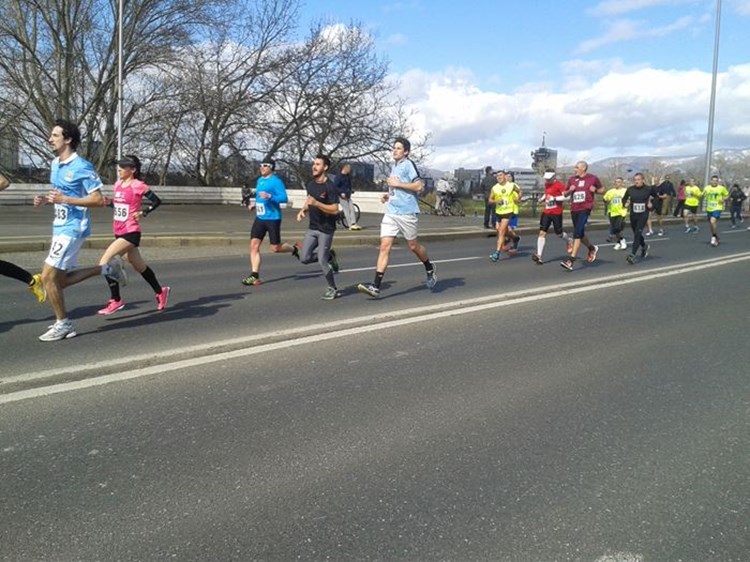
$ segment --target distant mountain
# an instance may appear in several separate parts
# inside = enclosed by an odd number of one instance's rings
[[[634,173],[638,171],[647,171],[656,163],[664,170],[679,172],[688,172],[697,168],[701,168],[705,163],[705,154],[692,156],[678,157],[629,156],[619,157],[612,157],[597,161],[590,164],[590,170],[595,174],[603,174],[617,166],[624,173]],[[730,163],[745,161],[750,157],[750,148],[743,149],[723,149],[714,151],[713,155],[714,159],[720,158]]]

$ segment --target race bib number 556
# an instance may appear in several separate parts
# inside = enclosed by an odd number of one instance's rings
[[[120,203],[114,203],[114,214],[113,216],[115,221],[122,222],[126,221],[128,217],[129,205]]]

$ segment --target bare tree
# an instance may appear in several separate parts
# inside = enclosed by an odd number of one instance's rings
[[[258,152],[277,156],[285,162],[295,175],[303,180],[309,176],[309,163],[317,153],[326,153],[336,160],[378,159],[389,152],[394,136],[410,133],[404,101],[396,95],[397,84],[387,79],[388,63],[376,55],[372,38],[359,24],[329,25],[318,23],[312,27],[304,43],[293,49],[289,64],[278,68],[280,86],[268,100],[269,109],[257,125]]]
[[[50,124],[58,117],[74,120],[82,125],[83,133],[82,151],[99,166],[112,160],[116,141],[117,69],[117,0],[112,0],[4,0],[0,6],[0,81],[5,86],[0,93],[0,106],[14,118],[9,124],[18,132],[30,157],[45,160],[50,156],[45,142]],[[211,21],[211,8],[217,5],[217,0],[125,0],[123,32],[124,77],[173,59],[173,49],[188,43],[197,26]],[[136,111],[129,111],[128,118],[132,118]]]

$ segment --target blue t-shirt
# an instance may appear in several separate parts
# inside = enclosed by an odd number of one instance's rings
[[[386,205],[385,214],[398,215],[415,214],[420,212],[418,204],[417,193],[399,188],[389,187],[389,199]],[[394,165],[391,171],[391,176],[395,176],[403,183],[412,183],[420,178],[418,171],[414,163],[409,158],[405,158]]]
[[[270,177],[259,177],[256,183],[256,218],[264,220],[280,220],[282,216],[280,205],[288,202],[288,196],[283,181],[273,173]],[[265,192],[271,195],[271,199],[264,199],[259,196],[260,192]]]
[[[50,182],[54,188],[67,197],[82,198],[102,188],[102,183],[92,164],[75,153],[71,158],[64,162],[60,161],[59,157],[53,160],[51,166]],[[75,237],[87,237],[90,233],[90,214],[88,208],[66,204],[54,204],[53,235],[67,235]]]

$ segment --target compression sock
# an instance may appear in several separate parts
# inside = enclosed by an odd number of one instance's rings
[[[107,282],[110,290],[111,295],[111,299],[116,301],[120,301],[121,299],[119,282],[115,279],[108,276],[104,276]]]
[[[145,270],[141,274],[143,278],[147,281],[157,295],[162,292],[162,288],[157,279],[154,273],[148,265]]]

